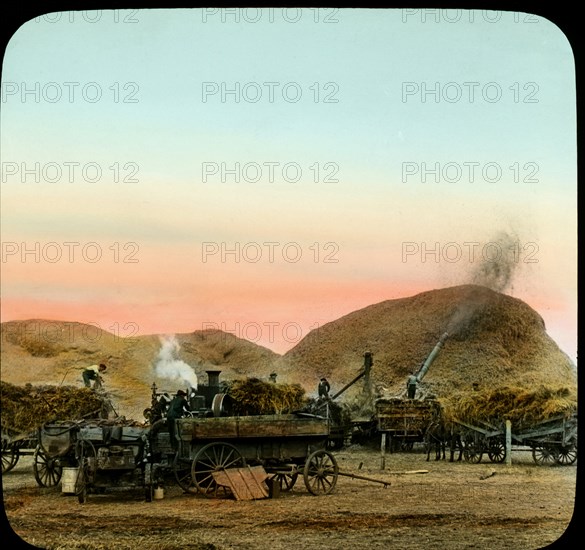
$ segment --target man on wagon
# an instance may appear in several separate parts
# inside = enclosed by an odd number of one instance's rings
[[[176,435],[176,419],[181,418],[186,415],[189,411],[187,399],[187,393],[179,388],[175,397],[171,401],[168,407],[167,414],[167,425],[169,432],[170,442],[174,452],[178,451],[178,441]]]
[[[414,399],[416,392],[418,382],[418,378],[415,373],[411,373],[407,381],[407,390],[408,398],[410,399]]]

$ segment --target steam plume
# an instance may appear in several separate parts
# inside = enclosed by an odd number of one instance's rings
[[[197,389],[197,377],[192,367],[183,361],[177,358],[180,346],[175,336],[161,338],[161,348],[159,351],[155,367],[155,373],[158,377],[167,379],[185,384],[194,389]]]

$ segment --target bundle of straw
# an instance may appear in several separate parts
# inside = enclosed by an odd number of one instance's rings
[[[0,382],[0,403],[2,428],[22,433],[33,431],[46,422],[66,420],[77,420],[90,417],[97,418],[107,410],[109,403],[105,397],[99,395],[94,391],[88,388],[78,388],[70,386],[54,386],[50,385],[38,386],[27,385],[23,387],[14,385],[4,382]]]
[[[554,387],[542,385],[529,389],[519,386],[503,386],[481,391],[455,394],[441,400],[445,416],[449,418],[454,418],[471,423],[484,421],[494,424],[501,424],[508,419],[518,427],[523,427],[558,416],[568,418],[577,412],[577,400],[576,395],[569,387]]]
[[[304,389],[298,384],[285,384],[265,382],[256,378],[248,378],[244,380],[236,380],[229,385],[227,392],[234,401],[234,414],[243,415],[285,414],[300,408],[304,405]]]

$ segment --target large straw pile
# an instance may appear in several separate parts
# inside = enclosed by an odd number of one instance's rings
[[[227,392],[234,401],[234,413],[240,415],[257,415],[289,413],[302,407],[305,403],[304,396],[305,392],[299,384],[285,384],[265,382],[256,378],[248,378],[244,380],[236,380],[229,385]]]
[[[89,388],[77,388],[69,386],[36,386],[28,385],[24,387],[14,385],[4,382],[0,382],[0,399],[2,428],[12,433],[27,433],[32,432],[46,422],[62,420],[76,420],[84,418],[97,418],[107,413],[111,406],[107,400]]]
[[[384,301],[353,312],[314,331],[283,356],[280,372],[286,381],[299,381],[307,388],[316,387],[319,378],[325,375],[332,384],[332,394],[363,368],[365,351],[372,351],[374,360],[371,376],[375,384],[385,387],[393,395],[404,394],[408,374],[420,367],[444,332],[450,335],[425,376],[421,388],[439,397],[472,390],[474,383],[482,389],[498,386],[515,386],[535,388],[541,385],[576,387],[576,367],[547,334],[542,317],[522,301],[478,285],[465,285],[426,292],[408,298]],[[360,390],[362,385],[356,384],[355,389]]]

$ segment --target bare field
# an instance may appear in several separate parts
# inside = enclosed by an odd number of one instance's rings
[[[165,488],[165,498],[150,503],[144,502],[142,489],[109,490],[104,494],[90,494],[86,504],[79,504],[76,497],[63,494],[59,488],[43,489],[37,486],[33,476],[30,457],[25,457],[2,478],[5,510],[11,526],[22,539],[36,546],[53,549],[137,549],[141,550],[188,549],[263,549],[284,550],[312,548],[336,549],[340,548],[451,549],[533,549],[545,547],[559,539],[569,525],[574,510],[577,466],[536,466],[528,452],[513,452],[513,466],[488,463],[476,464],[426,461],[426,454],[416,451],[386,455],[386,469],[381,471],[378,451],[356,446],[335,453],[341,471],[389,481],[390,487],[340,476],[334,493],[316,497],[307,492],[301,476],[291,493],[281,493],[280,498],[251,501],[215,500],[183,493],[178,486],[170,484]],[[427,474],[403,474],[414,470],[428,470]]]

